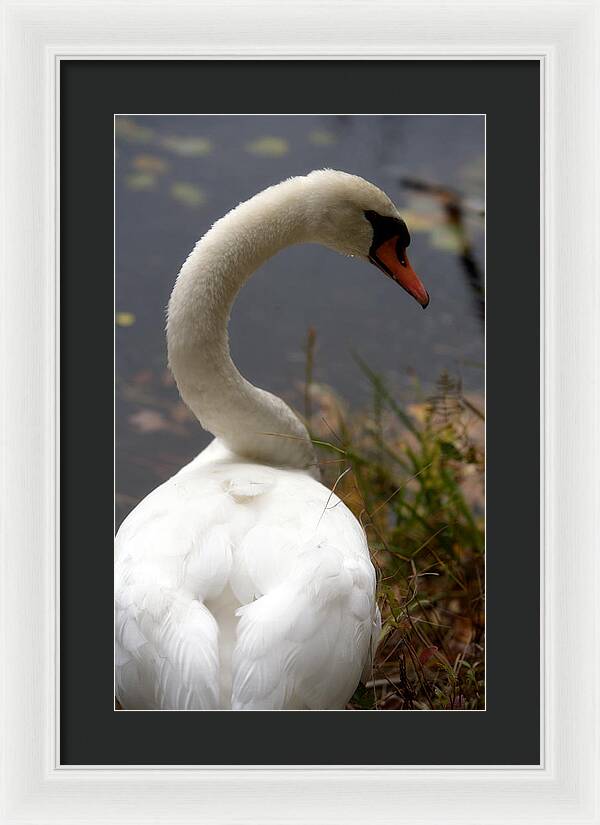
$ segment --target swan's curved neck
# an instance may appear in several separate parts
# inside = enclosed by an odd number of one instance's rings
[[[227,326],[233,302],[240,288],[253,272],[278,251],[291,244],[311,240],[310,197],[306,197],[306,179],[295,178],[264,191],[239,206],[216,223],[208,233],[198,242],[179,273],[168,307],[167,338],[170,364],[182,398],[195,414],[204,428],[219,438],[237,455],[272,464],[303,467],[314,464],[314,455],[305,427],[282,400],[253,386],[241,376],[230,358]]]

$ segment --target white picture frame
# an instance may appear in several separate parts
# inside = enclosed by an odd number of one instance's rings
[[[175,823],[345,823],[417,821],[428,823],[600,823],[600,761],[598,719],[600,709],[599,462],[600,380],[599,229],[599,8],[595,0],[463,0],[451,4],[425,0],[370,4],[356,0],[333,0],[325,5],[304,0],[277,4],[269,0],[159,3],[149,0],[14,2],[2,1],[2,120],[3,258],[0,307],[2,446],[1,506],[2,708],[2,823]],[[542,438],[542,760],[540,766],[441,767],[186,767],[60,766],[58,759],[58,559],[59,445],[57,108],[59,60],[72,58],[285,58],[538,59],[542,70],[542,289]],[[537,289],[537,273],[531,273],[530,289]]]

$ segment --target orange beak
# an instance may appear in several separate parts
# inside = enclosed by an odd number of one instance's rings
[[[398,237],[392,237],[373,250],[369,256],[370,261],[405,289],[423,308],[427,307],[430,301],[429,294],[410,264],[405,249],[400,249],[398,243]]]

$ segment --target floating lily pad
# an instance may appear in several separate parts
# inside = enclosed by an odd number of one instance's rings
[[[210,140],[202,137],[191,137],[168,135],[161,138],[160,142],[163,147],[179,155],[189,157],[196,157],[205,156],[211,153],[212,147]]]
[[[170,192],[171,196],[177,201],[191,207],[197,207],[205,203],[206,199],[205,195],[202,189],[197,185],[185,182],[176,182],[171,185]]]
[[[153,130],[140,124],[131,118],[119,116],[115,120],[115,132],[117,137],[134,143],[150,143],[153,137]]]
[[[136,322],[136,318],[134,314],[130,312],[125,312],[121,311],[116,313],[115,320],[117,325],[123,327],[128,327],[132,326]]]
[[[137,173],[130,174],[126,176],[125,180],[127,188],[136,191],[141,191],[153,189],[156,184],[156,178],[153,174],[146,172],[135,172]]]
[[[310,132],[308,136],[309,142],[317,146],[329,146],[337,144],[337,138],[333,133],[323,130],[315,130]]]
[[[290,149],[288,142],[282,138],[271,136],[264,136],[247,143],[245,147],[246,151],[252,154],[264,157],[281,157],[287,154]]]

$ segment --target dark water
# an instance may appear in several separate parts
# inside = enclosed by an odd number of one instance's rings
[[[426,311],[372,266],[315,246],[294,247],[273,258],[243,289],[234,309],[230,331],[233,359],[247,379],[298,404],[304,371],[303,351],[309,326],[317,335],[315,379],[330,386],[353,408],[369,402],[369,388],[352,355],[357,353],[401,395],[415,376],[427,389],[443,370],[461,378],[466,390],[482,391],[484,350],[483,327],[460,253],[467,237],[475,264],[484,272],[484,118],[476,116],[246,116],[117,117],[116,222],[117,394],[117,523],[148,492],[198,452],[209,439],[181,406],[165,365],[164,312],[177,271],[198,238],[228,209],[260,190],[287,177],[327,166],[362,175],[384,189],[400,207],[411,233],[410,260],[431,294],[431,305]],[[454,190],[460,194],[464,220],[461,228],[449,221],[444,196],[418,191],[402,182],[405,178]]]

